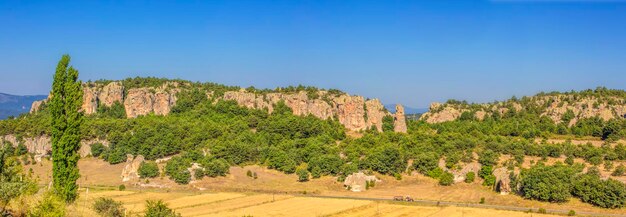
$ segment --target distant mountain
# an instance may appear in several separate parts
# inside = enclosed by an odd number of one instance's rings
[[[25,113],[30,111],[31,106],[34,101],[45,99],[48,96],[44,95],[35,95],[21,96],[13,95],[2,93],[0,93],[0,119],[5,119],[10,116],[18,116],[22,113]]]
[[[405,112],[405,114],[422,114],[428,111],[428,108],[415,108],[404,106]],[[385,105],[385,107],[386,109],[393,113],[395,113],[395,105],[397,104],[389,104]]]

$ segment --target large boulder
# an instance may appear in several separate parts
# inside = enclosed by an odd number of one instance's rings
[[[399,132],[406,133],[407,131],[407,127],[405,119],[405,115],[404,108],[402,105],[398,104],[396,106],[396,111],[394,119],[394,132]]]
[[[365,174],[362,172],[357,172],[359,173],[354,173],[350,175],[348,175],[344,181],[344,186],[354,192],[360,192],[366,190],[367,186],[367,182],[382,182],[374,176],[369,176]]]
[[[127,159],[122,172],[121,177],[123,182],[133,181],[137,181],[140,177],[138,173],[138,170],[142,162],[144,162],[144,157],[141,155],[136,156],[138,157],[133,157],[133,155],[129,154],[128,153],[127,158]]]

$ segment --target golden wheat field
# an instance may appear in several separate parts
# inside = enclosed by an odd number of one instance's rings
[[[103,191],[94,191],[90,192],[82,192],[80,199],[69,209],[71,216],[98,216],[91,208],[93,201],[99,197],[108,197],[123,203],[130,216],[141,215],[145,208],[145,200],[161,199],[183,216],[256,216],[260,217],[271,216],[300,216],[304,217],[329,216],[337,217],[358,216],[455,216],[463,217],[496,216],[518,217],[535,216],[553,216],[549,215],[532,214],[521,212],[451,206],[440,207],[430,206],[422,206],[363,200],[323,198],[301,196],[262,194],[234,193],[210,193],[158,192],[116,191],[111,190]]]

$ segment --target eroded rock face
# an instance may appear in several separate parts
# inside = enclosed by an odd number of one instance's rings
[[[98,143],[102,144],[108,148],[110,143],[106,140],[102,139],[91,139],[89,140],[81,140],[80,145],[81,143],[81,146],[79,150],[80,158],[88,156],[92,154],[91,150],[91,146]]]
[[[420,117],[420,120],[424,120],[428,123],[438,123],[456,120],[458,118],[459,118],[464,111],[456,108],[452,106],[443,105],[435,102],[436,103],[431,103],[430,107],[428,112],[424,113],[425,114]]]
[[[100,104],[108,107],[112,106],[115,102],[123,102],[124,88],[121,83],[122,82],[111,82],[103,87],[98,96],[98,100]]]
[[[162,87],[156,88],[138,88],[130,89],[124,101],[124,105],[127,117],[131,118],[152,113],[159,115],[167,115],[176,102],[176,95],[180,90],[176,88],[171,88],[166,82]]]
[[[366,175],[362,172],[358,172],[347,176],[344,182],[344,186],[350,190],[354,192],[358,192],[365,191],[367,187],[366,186],[368,181],[371,182],[382,182],[374,176],[370,176]]]
[[[91,84],[83,84],[83,103],[81,107],[81,109],[84,113],[85,114],[92,114],[96,113],[98,104],[98,87],[94,86],[91,86]]]
[[[44,103],[47,101],[45,100],[40,100],[38,101],[34,101],[31,106],[30,113],[34,113],[39,111]]]
[[[397,104],[396,107],[396,111],[394,119],[394,130],[395,132],[399,132],[406,133],[407,131],[407,127],[405,119],[405,115],[403,106],[399,104]]]
[[[312,115],[321,119],[336,119],[348,129],[356,131],[369,129],[373,127],[379,131],[382,131],[382,121],[383,117],[391,114],[384,109],[382,104],[378,99],[374,99],[365,101],[363,97],[359,96],[352,96],[345,94],[337,96],[331,96],[325,91],[319,91],[318,94],[321,99],[310,99],[306,92],[302,91],[297,93],[269,93],[264,95],[247,92],[243,89],[236,91],[229,91],[224,93],[223,100],[232,100],[241,106],[253,109],[266,109],[271,113],[274,109],[274,105],[280,101],[284,101],[285,105],[292,109],[293,113],[300,116]],[[396,115],[398,126],[398,132],[406,132],[405,116],[403,115]]]
[[[561,123],[565,114],[571,111],[574,117],[566,123],[569,127],[575,125],[580,119],[598,117],[605,121],[617,118],[626,118],[626,104],[625,100],[620,98],[611,96],[599,98],[592,96],[583,97],[570,95],[550,95],[546,96],[537,96],[529,97],[528,100],[535,103],[539,108],[543,109],[541,116],[547,117],[557,124]],[[424,120],[429,123],[439,123],[458,119],[462,113],[469,110],[467,105],[432,103],[428,112],[421,116],[420,120]],[[474,115],[477,120],[481,120],[496,113],[503,115],[511,110],[518,112],[524,109],[520,103],[516,102],[501,102],[497,103],[479,104],[480,108],[476,110]]]
[[[27,137],[22,139],[22,143],[27,147],[29,153],[33,153],[37,157],[34,159],[41,159],[42,156],[47,156],[51,153],[52,149],[51,142],[51,137],[45,135],[34,137]],[[81,157],[85,157],[91,154],[91,145],[98,143],[108,146],[109,142],[103,139],[91,139],[89,140],[80,140],[81,148],[79,149],[79,153]],[[0,136],[0,141],[5,141],[11,144],[12,146],[17,147],[20,142],[14,135],[6,135],[4,136]],[[39,160],[36,161],[39,162]]]
[[[138,173],[138,170],[142,162],[144,162],[144,157],[141,155],[136,156],[138,157],[133,157],[133,155],[129,154],[128,153],[126,162],[123,170],[121,176],[123,182],[133,181],[137,181],[140,177]]]
[[[496,178],[496,190],[500,192],[501,195],[506,195],[510,193],[511,192],[510,183],[510,179],[509,172],[507,168],[502,167],[500,168],[494,169],[493,173],[492,173]]]

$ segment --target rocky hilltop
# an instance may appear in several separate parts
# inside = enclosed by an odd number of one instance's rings
[[[379,131],[383,131],[383,117],[388,116],[394,117],[394,132],[406,132],[407,129],[402,105],[397,105],[395,114],[389,113],[378,99],[365,99],[361,96],[355,96],[343,93],[330,93],[324,90],[317,90],[312,97],[307,91],[285,92],[278,91],[258,93],[249,91],[245,89],[225,91],[221,94],[216,94],[212,91],[203,90],[210,100],[232,100],[245,107],[255,109],[265,109],[271,114],[276,103],[283,101],[288,107],[292,109],[294,114],[301,116],[311,115],[324,120],[330,119],[337,120],[349,130],[360,131],[374,128]],[[111,82],[89,82],[83,84],[83,99],[82,110],[87,116],[97,113],[99,107],[110,107],[118,103],[124,107],[127,118],[134,118],[138,116],[150,114],[163,115],[168,115],[176,103],[178,93],[194,88],[198,88],[187,82],[175,81],[168,81],[156,86],[138,86],[126,87],[122,81],[115,81]],[[47,100],[33,101],[31,113],[37,112]]]
[[[563,123],[569,126],[575,125],[580,119],[593,118],[597,117],[605,121],[618,118],[624,118],[626,115],[626,92],[617,90],[609,90],[605,88],[599,88],[595,90],[588,90],[577,92],[572,91],[564,93],[557,92],[549,93],[541,93],[534,96],[520,98],[522,99],[513,98],[504,102],[497,102],[481,104],[470,104],[453,100],[443,103],[431,103],[429,110],[419,118],[429,123],[438,123],[457,120],[465,113],[465,117],[471,117],[480,121],[487,117],[502,116],[509,112],[519,112],[523,110],[527,111],[538,112],[541,117],[545,116],[557,124]]]

